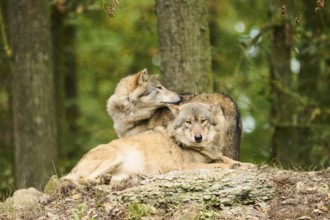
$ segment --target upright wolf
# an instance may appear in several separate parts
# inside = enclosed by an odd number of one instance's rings
[[[114,121],[114,127],[118,136],[119,137],[128,136],[147,129],[155,125],[149,126],[149,120],[157,109],[163,107],[167,104],[172,103],[177,103],[181,100],[177,93],[171,91],[165,88],[154,75],[148,75],[147,69],[144,69],[133,75],[123,78],[118,84],[113,95],[107,100],[107,111]]]
[[[174,170],[180,170],[200,168],[210,169],[227,167],[237,162],[223,156],[216,137],[218,135],[217,126],[216,117],[224,112],[219,111],[215,105],[211,106],[202,103],[192,102],[177,107],[173,106],[170,107],[175,117],[169,124],[167,128],[160,126],[154,129],[146,131],[130,136],[114,140],[110,143],[97,146],[86,154],[84,156],[72,170],[68,175],[61,178],[70,183],[79,184],[81,180],[88,181],[94,181],[103,176],[110,174],[113,181],[120,181],[127,178],[133,174],[154,174],[165,173]]]

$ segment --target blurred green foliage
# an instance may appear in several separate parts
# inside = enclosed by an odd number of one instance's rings
[[[112,94],[117,83],[124,76],[135,73],[142,69],[147,67],[149,72],[155,74],[159,74],[159,67],[157,63],[158,56],[156,26],[156,18],[153,12],[153,4],[149,1],[122,1],[120,5],[117,9],[115,17],[112,20],[102,8],[102,5],[89,5],[82,14],[73,14],[68,21],[76,25],[77,46],[76,50],[77,66],[78,97],[77,102],[80,111],[78,139],[74,141],[76,145],[81,146],[84,152],[77,152],[77,154],[82,154],[92,147],[98,144],[107,142],[116,137],[115,133],[113,129],[112,121],[105,111],[105,107],[108,97]]]
[[[159,74],[159,56],[157,32],[157,22],[154,7],[154,1],[146,0],[120,0],[112,19],[107,13],[106,8],[110,1],[81,1],[77,0],[72,3],[65,21],[67,24],[74,25],[76,33],[76,47],[72,49],[76,55],[78,95],[75,100],[70,100],[78,106],[80,116],[77,122],[78,128],[76,132],[69,135],[66,146],[60,146],[67,148],[69,153],[68,160],[61,161],[59,175],[68,172],[84,153],[96,145],[110,141],[116,137],[111,119],[107,114],[105,109],[106,101],[113,92],[118,81],[123,77],[136,72],[146,67],[151,74]],[[271,36],[270,31],[265,31],[262,35],[254,44],[250,45],[255,36],[272,22],[268,16],[268,1],[225,0],[221,1],[210,0],[210,26],[212,50],[212,65],[214,76],[214,87],[217,92],[225,92],[232,96],[237,102],[242,116],[244,130],[241,148],[241,160],[258,163],[269,163],[271,159],[271,143],[272,131],[270,109],[269,67],[268,60],[270,53]],[[12,183],[11,170],[12,152],[7,142],[0,141],[0,191],[6,191]],[[0,88],[1,120],[9,115],[8,94],[6,88]],[[330,155],[323,147],[315,148],[315,154],[323,156],[321,160],[326,160],[325,154]],[[329,137],[329,131],[323,131],[324,138]],[[293,8],[292,20],[296,14],[297,8]],[[1,56],[1,67],[7,61]],[[299,30],[303,27],[298,27],[295,37],[299,37]],[[311,40],[310,49],[317,47]],[[329,49],[323,53],[329,57]],[[328,78],[330,74],[325,74],[324,78]],[[1,72],[6,71],[2,67]],[[324,69],[330,68],[325,65]],[[3,73],[0,77],[4,79]]]
[[[159,52],[157,48],[156,17],[154,13],[154,3],[150,1],[138,1],[121,1],[113,18],[108,17],[101,7],[93,6],[88,6],[82,14],[73,14],[68,21],[76,25],[77,29],[77,44],[76,53],[78,65],[78,72],[79,96],[77,102],[79,106],[81,116],[79,120],[80,133],[76,141],[76,147],[82,147],[82,152],[77,152],[78,157],[92,147],[115,138],[115,134],[112,128],[112,122],[105,112],[105,104],[107,99],[112,93],[117,82],[126,75],[134,73],[143,68],[147,67],[150,73],[159,74]],[[257,31],[267,24],[267,4],[263,2],[255,2],[252,9],[243,1],[238,1],[234,4],[229,1],[224,1],[221,5],[214,1],[211,7],[211,28],[213,67],[216,91],[223,91],[232,96],[238,103],[243,119],[245,130],[243,137],[241,158],[243,161],[264,162],[269,161],[270,151],[269,141],[271,130],[268,117],[269,112],[268,89],[268,76],[267,51],[269,47],[269,39],[265,38],[260,41],[253,51],[247,51],[247,45]]]

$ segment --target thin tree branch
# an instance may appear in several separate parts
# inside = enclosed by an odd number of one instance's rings
[[[0,7],[0,25],[1,39],[4,49],[4,50],[6,57],[11,58],[12,54],[12,51],[8,43],[7,36],[4,23],[3,18],[2,10]]]

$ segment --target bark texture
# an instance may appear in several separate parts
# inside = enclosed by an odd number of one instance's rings
[[[55,115],[53,70],[50,25],[50,2],[40,0],[36,1],[30,0],[23,1],[8,1],[9,26],[10,42],[13,51],[12,64],[12,102],[14,131],[15,161],[15,184],[17,188],[29,187],[31,186],[41,189],[50,177],[55,171],[57,160],[57,135]]]
[[[296,144],[298,140],[295,133],[294,120],[295,109],[294,106],[294,100],[290,94],[293,90],[293,79],[290,67],[291,53],[291,25],[286,21],[281,24],[275,26],[273,31],[272,40],[272,47],[270,59],[271,81],[272,103],[271,113],[272,117],[272,123],[274,127],[274,132],[272,140],[274,157],[278,159],[281,163],[288,164],[292,161],[296,161],[292,157],[292,152],[298,152],[293,149],[301,146]],[[299,149],[297,149],[299,153]]]
[[[299,142],[304,140],[297,135],[296,130],[297,129],[296,124],[295,106],[296,100],[293,94],[295,90],[293,76],[290,66],[292,43],[292,30],[290,22],[284,18],[283,20],[274,25],[272,33],[271,48],[271,53],[269,58],[270,66],[270,71],[271,103],[272,101],[271,110],[271,122],[274,128],[272,140],[273,157],[278,161],[285,166],[291,165],[293,162],[297,162],[302,155],[297,154],[294,152],[300,152],[299,147],[300,147]],[[270,1],[270,16],[276,16],[279,5],[276,1]]]
[[[59,153],[59,158],[63,159],[67,159],[69,154],[73,151],[77,151],[77,147],[69,137],[76,136],[77,129],[77,119],[79,115],[78,107],[75,101],[77,97],[77,82],[76,71],[75,52],[76,28],[73,24],[69,24],[65,21],[68,17],[69,12],[61,12],[56,7],[52,7],[51,26],[52,38],[52,42],[54,46],[53,52],[54,56],[53,63],[54,61],[55,92],[56,102],[57,122]]]
[[[190,1],[172,0],[156,0],[156,8],[158,20],[158,30],[161,66],[161,72],[164,84],[169,88],[179,92],[213,92],[213,87],[211,68],[211,57],[208,21],[208,1],[204,1],[194,0]]]
[[[272,107],[271,118],[274,129],[272,141],[273,147],[273,157],[281,164],[285,167],[293,167],[297,166],[307,169],[312,166],[317,168],[324,167],[329,165],[329,122],[329,115],[322,109],[327,109],[329,105],[327,101],[328,97],[324,95],[328,89],[329,74],[322,67],[325,63],[321,55],[326,50],[323,42],[320,36],[326,32],[324,24],[325,18],[320,14],[315,14],[315,2],[311,1],[307,1],[302,4],[303,13],[302,17],[304,29],[300,38],[295,43],[295,47],[297,47],[299,52],[295,52],[292,47],[292,29],[289,20],[283,17],[282,21],[277,21],[272,33],[272,43],[270,59]],[[299,73],[291,73],[290,63],[295,53],[301,66]],[[270,1],[270,15],[276,17],[281,3],[277,1]],[[289,8],[295,7],[290,4]]]
[[[315,2],[309,1],[303,2],[303,9],[302,13],[303,17],[304,33],[298,46],[300,52],[298,56],[301,66],[298,76],[298,81],[297,90],[302,98],[308,100],[306,103],[299,105],[297,109],[298,115],[298,123],[301,128],[296,136],[303,137],[304,142],[299,146],[303,161],[308,167],[314,164],[317,166],[329,166],[330,162],[328,159],[330,154],[330,114],[322,110],[330,108],[330,101],[329,96],[325,95],[329,92],[330,72],[324,68],[325,64],[325,56],[323,54],[330,49],[330,46],[323,41],[321,36],[329,35],[330,32],[327,27],[329,21],[326,17],[327,13],[315,13]]]

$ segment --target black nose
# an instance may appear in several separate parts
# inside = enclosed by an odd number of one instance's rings
[[[202,140],[202,135],[198,134],[200,135],[195,135],[194,138],[197,143],[200,143]]]

